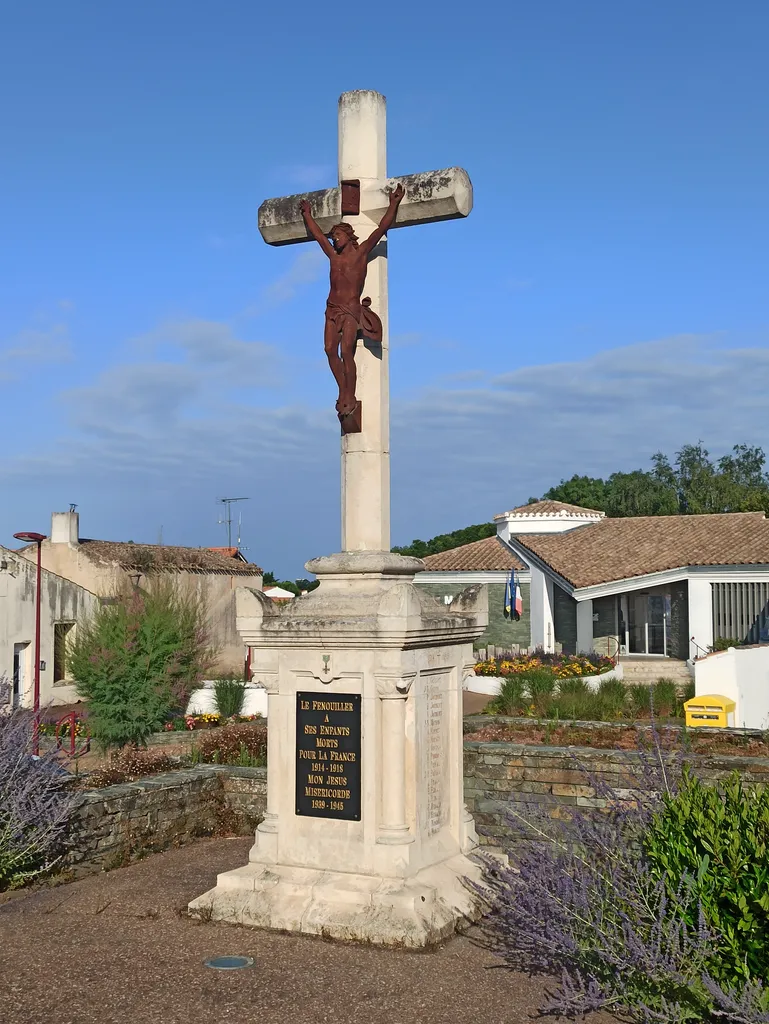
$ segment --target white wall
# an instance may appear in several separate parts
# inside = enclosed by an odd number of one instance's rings
[[[531,572],[530,602],[531,610],[531,644],[535,647],[541,647],[548,651],[554,650],[553,588],[553,582],[539,569],[532,567]]]
[[[24,691],[21,696],[21,704],[31,707],[33,703],[34,655],[36,605],[36,565],[10,551],[0,548],[0,559],[8,561],[8,568],[0,573],[0,678],[5,677],[12,683],[14,644],[28,644],[24,652]],[[95,596],[70,581],[43,570],[41,596],[41,662],[46,663],[40,674],[40,693],[41,705],[70,703],[77,699],[75,687],[54,681],[54,625],[58,622],[80,622],[90,614],[97,601]]]
[[[688,578],[688,596],[689,638],[693,637],[699,648],[706,650],[713,644],[713,628],[712,589],[710,579]],[[696,657],[699,651],[691,644],[690,657]]]
[[[503,541],[508,542],[511,536],[522,535],[562,533],[597,522],[603,518],[602,514],[578,516],[574,514],[556,513],[547,515],[539,514],[528,515],[517,513],[502,519],[495,519],[497,526],[497,534]]]
[[[738,728],[769,729],[769,644],[755,647],[739,648],[713,654],[694,662],[696,696],[719,695],[735,700],[734,726]]]

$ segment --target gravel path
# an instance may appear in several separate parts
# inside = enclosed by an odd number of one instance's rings
[[[355,946],[190,920],[183,914],[188,901],[213,885],[217,872],[246,863],[249,839],[215,839],[156,855],[128,867],[66,885],[8,896],[0,906],[0,1019],[3,1024],[217,1024],[231,1021],[275,1024],[515,1024],[535,1018],[544,986],[498,967],[498,960],[462,936],[429,953],[416,953]],[[222,973],[202,966],[207,957],[230,954],[255,957],[254,968]],[[594,1024],[610,1018],[594,1017]]]

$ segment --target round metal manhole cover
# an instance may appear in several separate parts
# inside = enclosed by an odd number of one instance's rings
[[[235,970],[253,966],[254,962],[254,958],[239,956],[221,956],[207,959],[204,963],[205,966],[220,970]]]

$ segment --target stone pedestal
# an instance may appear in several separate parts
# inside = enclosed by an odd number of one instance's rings
[[[469,588],[447,607],[414,586],[413,577],[423,566],[419,560],[382,552],[349,552],[312,561],[306,567],[322,581],[317,591],[279,607],[260,593],[243,588],[237,592],[238,629],[251,649],[254,678],[268,689],[268,808],[246,866],[220,875],[216,887],[194,901],[189,909],[217,920],[381,944],[420,947],[446,938],[462,923],[478,917],[478,901],[465,880],[481,878],[478,868],[468,857],[477,842],[472,820],[463,803],[461,682],[473,669],[472,641],[484,631],[487,621],[485,588]]]

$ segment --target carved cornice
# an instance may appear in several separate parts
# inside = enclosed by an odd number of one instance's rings
[[[377,685],[377,693],[380,699],[406,699],[416,677],[416,672],[411,673],[392,675],[376,675]]]

